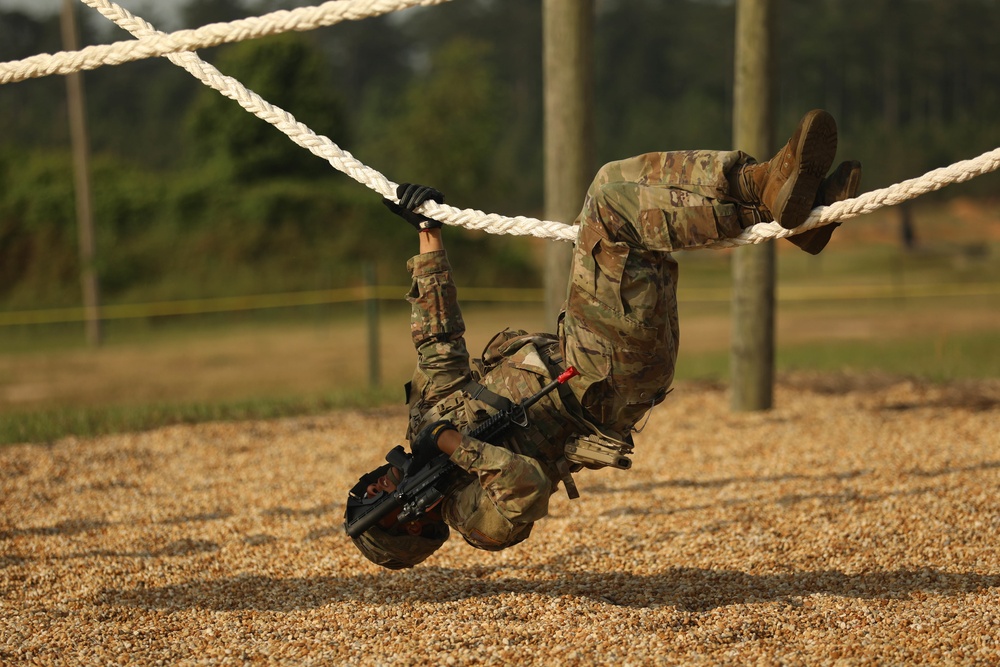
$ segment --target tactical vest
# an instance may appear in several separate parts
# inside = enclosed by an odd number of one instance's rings
[[[464,387],[443,399],[422,415],[411,415],[411,432],[416,434],[423,425],[448,418],[466,432],[493,414],[533,394],[565,370],[558,339],[550,334],[529,334],[522,330],[504,330],[495,335],[486,346],[481,358],[474,360],[471,379]],[[627,469],[631,464],[628,455],[632,449],[631,439],[610,437],[584,418],[582,410],[568,387],[561,385],[558,392],[549,393],[529,410],[527,427],[514,429],[498,444],[516,453],[534,458],[542,464],[553,483],[562,481],[571,499],[580,495],[570,473],[583,469],[610,466]]]

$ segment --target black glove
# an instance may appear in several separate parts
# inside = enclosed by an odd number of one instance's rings
[[[415,184],[404,183],[397,186],[396,195],[399,200],[398,204],[386,198],[382,199],[385,206],[408,222],[419,231],[441,227],[443,223],[414,212],[414,210],[426,201],[430,200],[440,204],[444,204],[444,194],[432,187]]]
[[[420,469],[438,455],[443,452],[436,446],[439,435],[446,430],[458,430],[450,421],[442,420],[425,426],[411,441],[410,446],[413,456],[410,466],[412,472]]]

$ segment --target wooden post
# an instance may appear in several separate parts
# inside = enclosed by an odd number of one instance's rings
[[[734,251],[732,265],[733,292],[732,297],[731,386],[731,410],[736,411],[766,410],[773,406],[774,360],[775,279],[775,248],[772,242],[741,247]],[[773,153],[772,90],[772,0],[736,0],[736,29],[734,111],[734,146],[764,161]]]
[[[68,110],[74,167],[74,182],[82,292],[86,326],[86,336],[89,346],[99,346],[102,338],[99,305],[99,288],[95,265],[95,243],[90,178],[89,156],[90,152],[85,110],[85,99],[81,72],[66,75]],[[75,17],[76,3],[72,0],[63,0],[61,16],[61,29],[64,48],[68,51],[78,51],[78,35]]]
[[[374,262],[365,262],[363,270],[366,292],[366,307],[368,338],[369,382],[370,388],[375,389],[379,388],[381,383],[380,344],[380,321],[377,288],[376,268]]]
[[[586,191],[594,172],[593,65],[594,0],[543,0],[545,173],[545,215],[547,219],[569,223],[580,213]],[[558,314],[565,302],[573,244],[555,241],[547,246],[545,274],[545,308],[548,327],[554,331]]]

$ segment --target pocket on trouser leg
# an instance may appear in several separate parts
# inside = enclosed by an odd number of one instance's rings
[[[580,320],[572,315],[572,305],[567,311],[563,326],[564,346],[564,355],[567,366],[574,367],[580,374],[567,384],[579,403],[593,420],[599,424],[605,423],[615,413],[613,392],[608,392],[611,366],[611,357],[608,344],[604,338],[587,329]],[[571,298],[570,303],[580,304]]]
[[[500,513],[483,488],[477,483],[472,483],[461,489],[447,502],[443,509],[443,515],[446,523],[462,535],[469,544],[476,548],[491,551],[498,551],[522,542],[530,535],[533,523],[515,524]]]
[[[589,289],[591,282],[604,283],[604,275],[595,281],[575,274],[571,285],[562,328],[563,349],[567,365],[574,366],[581,374],[568,384],[580,404],[597,423],[619,431],[630,427],[668,386],[672,380],[677,345],[676,301],[671,263],[667,255],[627,248],[623,262],[616,262],[615,285],[598,285],[598,289]],[[612,298],[597,295],[614,290],[615,308],[606,302]]]
[[[709,200],[697,194],[677,189],[670,189],[672,206],[666,209],[650,208],[641,210],[635,223],[638,234],[648,246],[655,249],[658,245],[671,250],[698,247],[722,238],[732,238],[740,234],[743,228],[736,205]],[[665,231],[668,236],[666,243],[662,239]]]
[[[599,222],[585,220],[581,227],[574,252],[570,282],[570,291],[577,290],[587,295],[587,300],[603,304],[607,308],[615,312],[622,312],[622,305],[620,295],[620,287],[629,251],[628,245],[623,242],[611,242]]]
[[[665,341],[655,341],[647,348],[615,348],[612,354],[610,384],[617,399],[616,404],[617,411],[614,417],[614,427],[620,432],[630,432],[643,416],[657,403],[661,401],[672,382],[676,357],[676,351],[674,345]]]
[[[565,328],[565,343],[567,364],[586,370],[569,384],[578,401],[592,420],[599,425],[620,433],[627,433],[646,412],[663,397],[673,378],[676,349],[671,341],[659,340],[659,332],[635,326],[622,319],[621,334],[630,336],[629,346],[615,345],[603,337],[581,328],[570,325]]]

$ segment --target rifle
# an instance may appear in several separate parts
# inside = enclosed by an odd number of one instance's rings
[[[363,478],[350,494],[345,529],[349,537],[356,538],[397,509],[396,523],[406,523],[419,519],[443,497],[453,472],[459,469],[445,453],[440,454],[418,470],[410,470],[411,456],[399,444],[386,455],[386,462],[402,471],[403,477],[393,492],[382,492],[371,498],[366,498],[367,476]],[[514,426],[528,427],[527,410],[558,386],[579,374],[575,368],[571,367],[534,394],[508,409],[496,413],[466,434],[471,437],[494,445]]]

